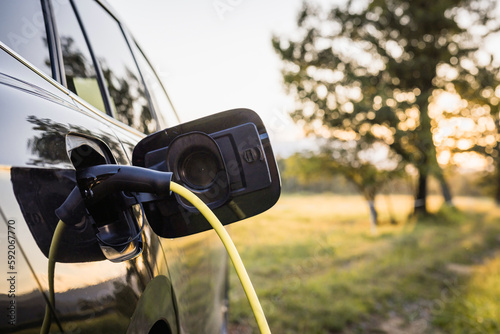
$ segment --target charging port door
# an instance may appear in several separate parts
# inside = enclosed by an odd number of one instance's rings
[[[254,111],[247,109],[233,109],[166,129],[150,135],[139,142],[133,152],[133,165],[173,173],[173,180],[192,191],[211,208],[223,224],[229,224],[258,214],[265,211],[274,205],[280,196],[281,185],[278,169],[271,145],[268,133],[261,119]],[[195,208],[178,196],[171,196],[158,201],[144,204],[147,217],[154,231],[162,237],[173,238],[194,234],[212,228]]]

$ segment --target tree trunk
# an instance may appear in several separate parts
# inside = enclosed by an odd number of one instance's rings
[[[384,196],[386,200],[387,208],[389,214],[390,220],[391,225],[397,225],[397,221],[395,217],[392,203],[390,198],[390,194],[385,194]]]
[[[369,207],[370,215],[370,227],[372,234],[376,234],[377,230],[378,218],[378,214],[376,210],[375,205],[374,199],[367,200],[367,202]]]
[[[496,170],[495,169],[496,176],[494,183],[495,181],[495,202],[497,206],[500,206],[500,143],[497,142],[497,143],[494,148],[494,151],[496,158],[494,158]],[[497,133],[500,133],[500,119],[496,119],[495,122]],[[497,108],[498,115],[500,115],[500,108]]]
[[[447,182],[443,175],[441,170],[440,169],[438,177],[440,184],[443,197],[446,205],[451,206],[449,207],[454,207],[453,201],[452,199],[452,195]]]
[[[418,183],[417,188],[417,192],[415,197],[414,208],[414,214],[417,215],[425,215],[428,213],[427,210],[426,202],[427,194],[427,173],[424,171],[419,171]]]
[[[500,206],[500,160],[497,166],[496,177],[496,183],[495,198],[495,202],[497,206]]]

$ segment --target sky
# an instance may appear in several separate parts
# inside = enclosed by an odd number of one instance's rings
[[[251,108],[261,116],[270,134],[271,142],[276,155],[285,157],[296,151],[308,150],[316,148],[314,140],[304,138],[300,127],[294,124],[288,115],[294,108],[292,99],[286,95],[281,76],[281,62],[271,45],[272,36],[290,37],[297,33],[296,19],[303,0],[199,0],[183,1],[161,0],[107,0],[126,24],[153,64],[183,122],[233,108]],[[346,0],[317,0],[315,2],[328,7]],[[496,48],[497,43],[488,43],[491,47]]]
[[[271,40],[273,35],[292,36],[296,30],[296,19],[303,0],[252,0],[195,0],[191,1],[129,0],[107,0],[121,18],[153,64],[183,122],[233,108],[250,108],[260,115],[268,129],[275,154],[285,157],[295,151],[311,148],[312,142],[303,138],[301,129],[295,125],[288,115],[293,109],[293,100],[286,95],[281,77],[281,61],[272,48]]]

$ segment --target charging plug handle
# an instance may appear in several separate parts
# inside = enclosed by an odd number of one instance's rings
[[[107,165],[99,165],[86,168],[77,171],[77,180],[85,198],[94,201],[98,201],[103,199],[109,194],[122,191],[152,193],[162,197],[170,194],[170,184],[172,177],[172,173],[168,172],[163,172],[141,167],[132,166],[114,165],[109,164]]]
[[[55,211],[56,216],[67,225],[76,226],[81,223],[83,219],[86,215],[86,210],[83,199],[79,190],[78,186],[75,186],[62,205],[58,208]]]

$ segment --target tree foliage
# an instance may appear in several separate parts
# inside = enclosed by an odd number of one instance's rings
[[[490,174],[485,178],[495,187],[494,196],[497,204],[500,204],[500,105],[500,58],[483,49],[476,52],[473,57],[467,59],[461,58],[452,59],[455,63],[461,62],[465,65],[460,68],[454,67],[448,69],[448,78],[452,79],[452,84],[446,85],[443,91],[451,95],[455,102],[442,113],[437,115],[434,126],[439,129],[439,122],[445,123],[448,130],[445,134],[440,136],[439,150],[446,153],[449,158],[449,163],[459,166],[468,160],[480,160],[474,157],[478,154],[482,156],[486,169]],[[499,29],[491,29],[479,35],[486,45],[498,42],[498,33],[495,39],[490,38],[492,32],[498,32]],[[497,24],[500,24],[500,20],[496,20]]]
[[[434,92],[448,89],[450,85],[467,82],[469,73],[468,64],[475,63],[481,40],[475,37],[470,27],[479,27],[483,34],[498,29],[493,23],[492,9],[496,4],[494,0],[434,1],[373,0],[368,2],[352,0],[326,11],[317,6],[305,3],[298,17],[298,35],[294,38],[273,37],[273,46],[283,61],[283,79],[288,92],[296,98],[296,109],[292,114],[293,119],[302,124],[309,133],[328,139],[330,143],[355,143],[355,160],[359,160],[359,153],[382,147],[386,148],[395,170],[405,165],[413,165],[419,172],[415,209],[426,213],[427,176],[432,174],[444,182],[442,173],[437,162],[429,106]],[[477,68],[477,74],[488,78],[488,68]],[[452,68],[456,76],[448,76]]]

